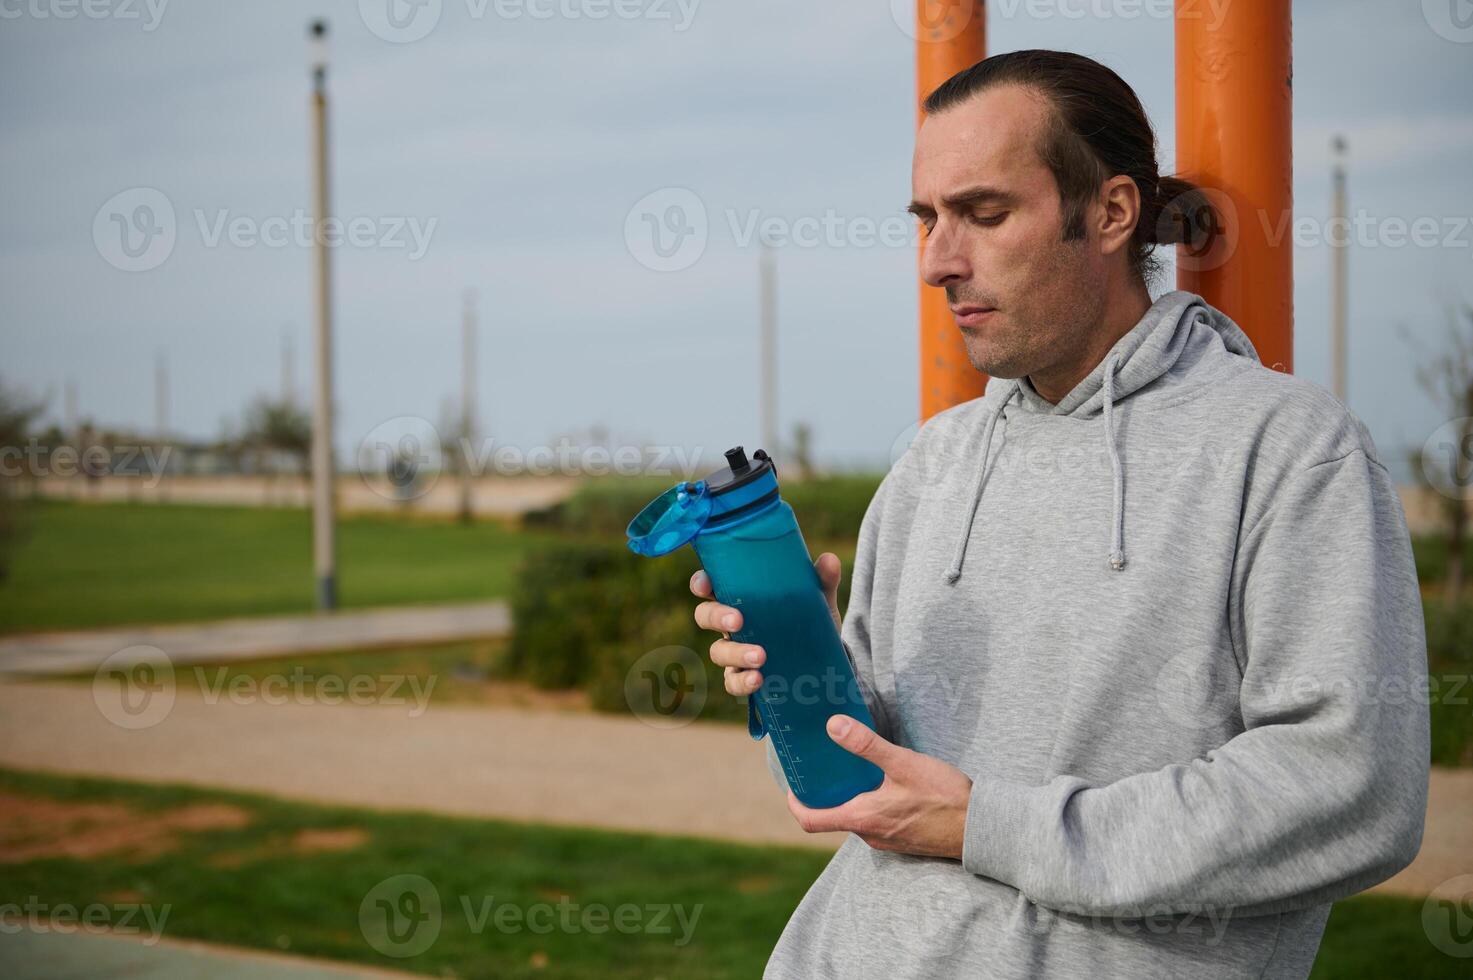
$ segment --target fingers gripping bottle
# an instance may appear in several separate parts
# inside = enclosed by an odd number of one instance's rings
[[[825,732],[828,717],[845,713],[872,728],[874,724],[791,507],[780,498],[774,463],[761,449],[749,460],[741,446],[726,452],[727,465],[700,481],[678,484],[647,505],[628,527],[629,548],[640,555],[660,557],[690,542],[711,579],[716,599],[742,612],[742,628],[730,635],[733,640],[764,647],[763,683],[748,701],[749,731],[755,740],[769,734],[790,788],[805,806],[830,808],[881,785],[883,771],[837,745]]]

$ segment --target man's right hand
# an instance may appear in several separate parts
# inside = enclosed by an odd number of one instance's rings
[[[765,662],[765,652],[761,646],[732,641],[728,634],[742,628],[742,613],[737,609],[714,601],[710,578],[702,569],[692,576],[690,587],[693,594],[707,600],[695,607],[694,620],[700,628],[720,632],[723,637],[712,644],[710,654],[713,663],[724,668],[725,689],[734,696],[752,695],[760,686],[763,680],[759,669]],[[837,629],[842,625],[837,606],[837,591],[842,572],[840,560],[834,553],[822,553],[814,564]]]

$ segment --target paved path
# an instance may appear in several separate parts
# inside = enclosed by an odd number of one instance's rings
[[[105,934],[41,932],[25,929],[15,932],[0,933],[0,958],[7,980],[93,980],[100,977],[125,978],[132,980],[337,980],[410,978],[409,974],[289,956],[235,949],[197,942],[165,940],[150,945],[137,938]]]
[[[842,835],[806,836],[791,821],[782,794],[765,765],[765,752],[738,726],[700,724],[664,731],[627,717],[436,704],[415,717],[413,703],[374,706],[208,701],[183,684],[166,716],[150,727],[127,731],[107,721],[90,684],[72,682],[0,683],[0,765],[146,781],[168,781],[267,793],[321,802],[633,830],[834,849]],[[1473,873],[1473,770],[1434,770],[1423,851],[1413,865],[1378,889],[1421,896],[1453,876]]]
[[[50,476],[33,480],[30,487],[42,497],[90,502],[123,502],[170,505],[185,504],[274,508],[311,506],[310,482],[286,476],[210,476],[170,474],[158,479],[111,475],[98,478]],[[459,479],[437,478],[416,487],[418,496],[404,500],[385,476],[340,475],[335,484],[339,513],[377,512],[458,515],[461,503],[461,483]],[[513,476],[485,475],[472,482],[471,503],[474,514],[497,518],[518,517],[530,511],[543,509],[568,498],[583,480],[575,476]]]
[[[507,603],[499,602],[398,607],[280,617],[264,617],[189,624],[19,635],[0,639],[0,674],[62,674],[92,671],[113,653],[135,646],[157,647],[176,663],[226,663],[295,653],[453,641],[509,634],[511,621]]]
[[[296,698],[232,699],[227,692],[211,703],[191,684],[180,684],[172,702],[150,703],[147,715],[119,715],[114,687],[83,682],[0,682],[0,765],[155,782],[178,782],[266,793],[321,802],[577,825],[835,848],[843,837],[810,838],[796,826],[786,808],[785,797],[766,765],[765,750],[736,725],[699,724],[663,731],[629,717],[509,708],[487,708],[432,702],[421,712],[407,692],[401,705],[302,704]],[[154,719],[164,707],[168,713],[152,726],[128,730],[108,721]]]

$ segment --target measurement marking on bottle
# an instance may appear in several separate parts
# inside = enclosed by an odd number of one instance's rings
[[[795,784],[792,788],[795,794],[804,793],[804,781],[796,765],[803,760],[794,756],[785,736],[791,727],[781,723],[771,700],[763,696],[762,703],[767,707],[768,717],[768,730],[780,759]]]

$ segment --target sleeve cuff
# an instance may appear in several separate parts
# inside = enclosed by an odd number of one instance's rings
[[[987,877],[1022,889],[1021,877],[1030,860],[1031,852],[1029,829],[1036,824],[1038,788],[1004,780],[983,778],[974,780],[967,810],[964,833],[962,865],[970,873]]]

